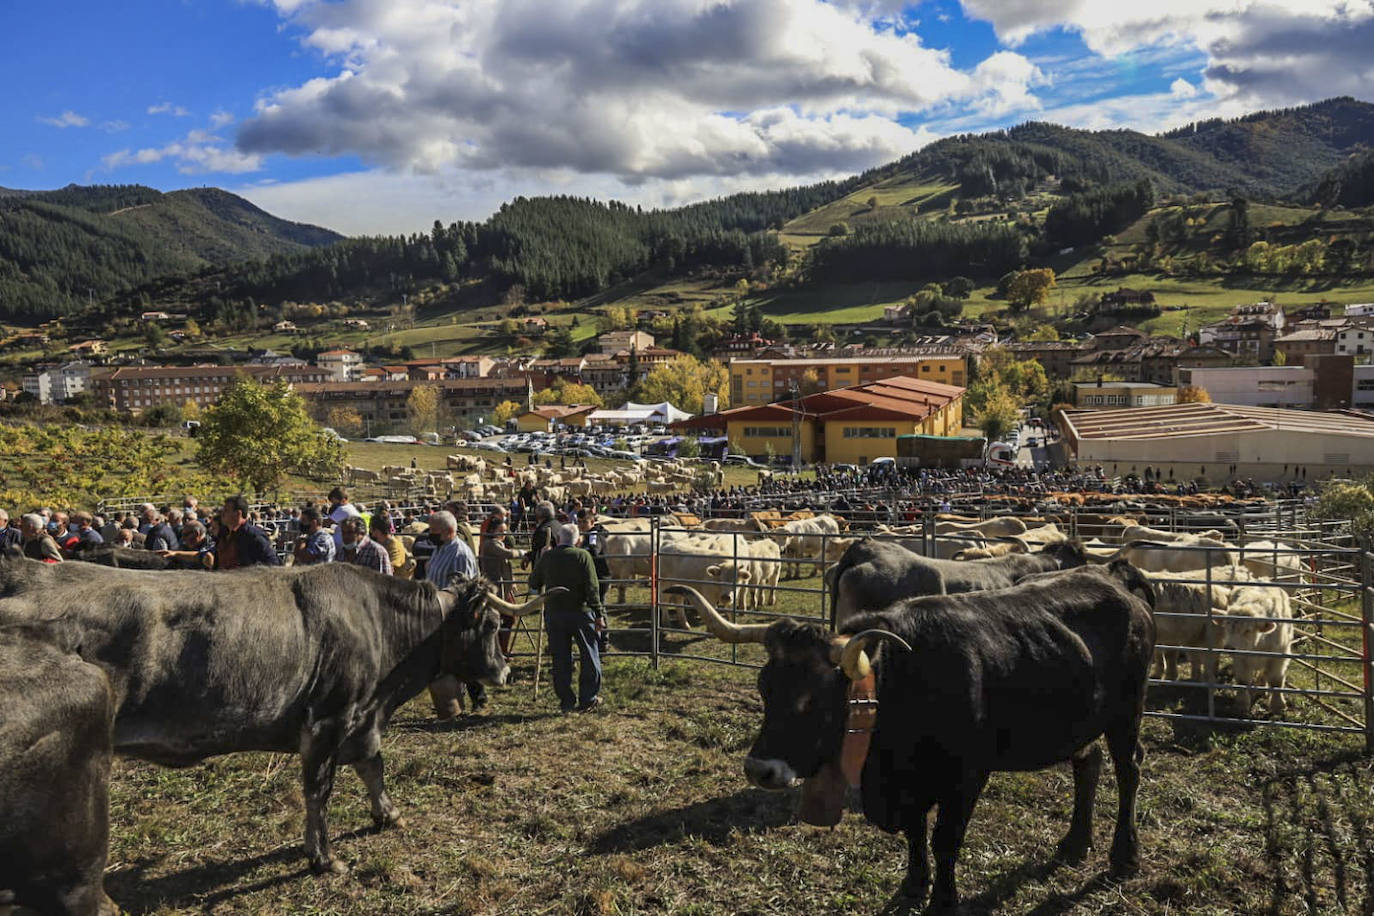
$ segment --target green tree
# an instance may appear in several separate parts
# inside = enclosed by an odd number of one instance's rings
[[[1030,341],[1041,342],[1051,342],[1060,340],[1060,336],[1057,330],[1054,326],[1047,324],[1040,324],[1033,329],[1026,339]]]
[[[288,474],[298,474],[315,479],[337,478],[343,467],[343,444],[322,432],[308,414],[304,400],[282,380],[267,385],[244,376],[229,385],[221,394],[218,404],[204,411],[198,438],[197,462],[210,473],[234,480],[247,491],[262,494],[280,489]]]
[[[849,228],[845,223],[840,222],[831,225],[828,231],[828,235],[833,238],[839,238],[849,235]]]
[[[1008,287],[1008,299],[1010,307],[1015,311],[1022,311],[1031,307],[1042,305],[1047,301],[1050,290],[1056,286],[1055,272],[1049,268],[1040,268],[1018,272]]]
[[[1353,531],[1367,538],[1374,535],[1374,476],[1359,482],[1327,482],[1322,485],[1314,514],[1319,518],[1329,519],[1350,520]]]
[[[169,338],[165,329],[159,324],[155,322],[150,322],[145,332],[145,341],[150,348],[155,349],[160,349],[166,346]]]
[[[1008,392],[1000,386],[992,391],[991,395],[978,414],[979,429],[990,442],[1004,440],[1020,418],[1017,405]]]
[[[576,349],[570,331],[566,328],[552,328],[545,334],[543,351],[546,358],[565,358],[575,355]]]
[[[957,276],[943,284],[943,291],[946,296],[957,299],[968,299],[975,287],[974,280],[961,276]]]

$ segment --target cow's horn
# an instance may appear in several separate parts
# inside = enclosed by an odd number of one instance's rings
[[[866,647],[869,643],[885,639],[894,643],[905,651],[912,651],[910,645],[899,636],[889,631],[878,629],[869,629],[861,632],[852,637],[842,646],[839,663],[842,669],[850,680],[860,680],[871,674],[871,667]]]
[[[506,601],[498,596],[493,592],[488,591],[488,602],[499,611],[511,616],[526,616],[537,612],[548,598],[553,595],[565,593],[569,590],[563,587],[553,587],[541,594],[533,596],[530,600],[522,604],[516,604]]]
[[[769,624],[735,624],[723,618],[712,604],[693,588],[683,585],[671,586],[667,591],[685,595],[698,609],[708,630],[719,639],[728,643],[763,643]]]

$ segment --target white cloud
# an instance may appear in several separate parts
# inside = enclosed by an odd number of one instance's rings
[[[235,116],[231,113],[222,109],[218,109],[210,116],[210,123],[212,128],[219,128],[235,122]]]
[[[1177,98],[1184,99],[1191,98],[1197,95],[1198,91],[1197,87],[1184,78],[1181,77],[1174,80],[1170,86],[1170,93]]]
[[[1133,58],[1145,49],[1174,46],[1198,48],[1207,58],[1202,89],[1220,99],[1235,99],[1252,108],[1303,102],[1343,94],[1368,96],[1374,69],[1369,49],[1374,46],[1374,0],[1159,0],[1146,4],[1121,3],[1117,0],[1063,0],[1053,4],[1040,0],[962,0],[967,15],[991,22],[1002,40],[1015,46],[1037,32],[1061,26],[1079,33],[1089,48],[1101,56]]]
[[[262,168],[262,157],[255,154],[246,154],[226,145],[223,138],[202,130],[192,130],[184,138],[159,147],[120,150],[102,157],[102,163],[107,170],[150,164],[171,160],[181,174],[226,173],[238,174],[257,171]]]
[[[998,113],[1035,109],[1039,70],[1018,53],[1000,51],[969,71],[954,67],[947,52],[924,46],[915,34],[889,26],[901,5],[890,1],[831,3],[820,0],[736,0],[726,4],[695,0],[587,0],[559,5],[537,0],[338,0],[274,0],[279,14],[304,31],[303,43],[339,62],[339,73],[265,96],[238,134],[238,148],[248,154],[354,155],[383,168],[435,173],[450,169],[564,169],[636,182],[669,181],[697,176],[794,175],[855,171],[899,156],[919,146],[928,136],[901,123],[903,116],[961,103]]]
[[[174,117],[187,117],[191,114],[185,107],[164,101],[164,102],[150,106],[146,110],[149,115],[169,114]]]
[[[78,127],[84,127],[89,125],[89,119],[71,110],[65,110],[61,115],[54,117],[38,116],[37,121],[57,128]]]

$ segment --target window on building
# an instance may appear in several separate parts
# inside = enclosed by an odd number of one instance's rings
[[[843,438],[880,438],[885,439],[892,438],[896,438],[896,428],[858,427],[844,427],[843,434]]]
[[[784,427],[744,427],[744,436],[748,438],[791,438],[791,428]]]

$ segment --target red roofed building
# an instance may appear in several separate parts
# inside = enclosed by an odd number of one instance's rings
[[[959,435],[962,430],[964,388],[900,375],[875,382],[813,394],[790,401],[738,408],[674,423],[673,429],[724,432],[729,440],[731,452],[756,456],[797,454],[804,463],[866,464],[879,457],[896,457],[896,438],[909,434]]]

